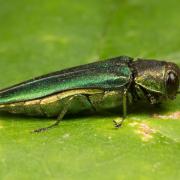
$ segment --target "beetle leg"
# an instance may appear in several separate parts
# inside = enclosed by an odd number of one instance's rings
[[[115,127],[117,128],[121,127],[127,115],[127,90],[128,89],[124,90],[123,95],[123,116],[122,120],[117,122],[118,121],[113,120]]]
[[[123,119],[125,119],[127,115],[127,91],[125,91],[123,95]]]
[[[83,95],[79,94],[81,95],[74,95],[77,97],[84,97],[89,104],[92,109],[93,112],[97,112],[97,110],[95,106],[91,100],[89,95],[83,94],[85,95],[81,94]],[[83,99],[83,102],[81,98],[80,101],[83,105],[86,105],[86,103],[85,103]]]
[[[65,104],[58,117],[56,122],[53,124],[47,127],[37,129],[32,132],[37,133],[49,130],[50,129],[57,126],[58,124],[59,126],[59,124],[63,118],[65,114],[66,114],[71,103],[75,96],[71,97],[70,97]]]
[[[95,112],[99,112],[100,111],[99,107],[100,103],[102,103],[105,96],[105,92],[101,93],[103,94],[89,95],[87,95],[87,98],[91,106],[93,111]]]
[[[89,95],[86,95],[87,100],[89,103],[91,107],[94,112],[97,112],[97,110],[93,103],[92,102]]]
[[[74,98],[75,97],[76,97],[78,96],[73,96],[73,97],[69,98],[65,104],[58,117],[56,122],[53,124],[49,126],[44,128],[40,128],[33,131],[34,133],[38,133],[41,132],[46,131],[58,125],[59,125],[59,124],[63,118],[65,114],[66,114],[71,103]],[[96,111],[96,109],[92,102],[91,101],[89,97],[90,96],[85,96],[86,97],[89,104],[90,104],[94,111]],[[83,96],[85,95],[77,95],[79,96]]]

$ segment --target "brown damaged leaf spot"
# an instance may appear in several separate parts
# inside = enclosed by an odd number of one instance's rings
[[[180,111],[175,112],[170,114],[164,115],[154,114],[153,116],[154,118],[165,119],[171,119],[175,120],[180,119]]]
[[[144,123],[139,123],[135,122],[130,124],[132,127],[136,127],[138,128],[134,131],[138,134],[139,134],[142,140],[143,141],[147,142],[154,138],[154,134],[156,133],[156,130],[152,128],[148,125]]]

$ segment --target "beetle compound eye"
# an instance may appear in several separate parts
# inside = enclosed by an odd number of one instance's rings
[[[167,76],[166,84],[168,96],[171,98],[173,98],[177,93],[179,86],[179,80],[177,75],[173,72],[169,72]]]

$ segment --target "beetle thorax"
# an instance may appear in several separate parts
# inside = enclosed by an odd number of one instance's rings
[[[162,95],[163,97],[166,93],[164,80],[165,72],[165,62],[160,61],[148,60],[150,61],[138,60],[134,62],[133,63],[133,67],[135,71],[134,77],[134,81],[135,85],[137,91],[143,91],[143,92],[149,100],[151,104],[155,104],[161,101]]]

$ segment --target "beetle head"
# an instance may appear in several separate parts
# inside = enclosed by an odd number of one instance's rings
[[[136,84],[141,87],[143,91],[148,98],[151,104],[155,104],[160,102],[165,99],[174,99],[176,96],[178,92],[179,85],[180,79],[180,70],[178,66],[176,64],[163,61],[149,60],[142,60],[138,59],[137,61],[134,61],[133,66],[135,70],[135,75],[134,79]]]

